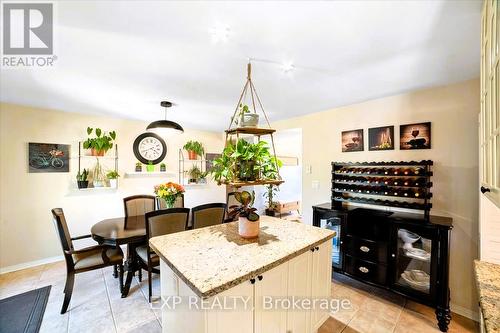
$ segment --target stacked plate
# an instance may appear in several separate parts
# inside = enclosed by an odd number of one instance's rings
[[[419,270],[406,270],[401,274],[401,278],[413,289],[425,292],[429,292],[430,280],[430,276],[426,272]]]
[[[407,248],[409,249],[405,249],[405,255],[412,258],[424,261],[429,261],[431,257],[431,254],[428,252],[422,249],[416,248]]]

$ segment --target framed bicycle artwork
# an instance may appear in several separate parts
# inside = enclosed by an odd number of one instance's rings
[[[30,173],[64,172],[69,172],[70,149],[70,145],[63,144],[41,143],[28,143],[28,169]]]

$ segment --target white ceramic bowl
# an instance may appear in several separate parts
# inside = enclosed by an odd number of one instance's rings
[[[420,236],[405,229],[400,229],[398,232],[398,236],[402,239],[404,243],[411,244],[415,242],[420,239]]]

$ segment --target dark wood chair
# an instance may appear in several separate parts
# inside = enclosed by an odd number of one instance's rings
[[[175,202],[174,203],[174,207],[172,208],[184,208],[184,194],[182,194],[178,197],[177,197]],[[158,210],[160,210],[167,209],[166,205],[165,200],[162,199],[158,197],[156,197],[156,206]]]
[[[160,260],[159,256],[149,248],[149,238],[182,231],[187,229],[189,214],[189,208],[170,208],[172,209],[159,210],[147,213],[145,216],[146,226],[147,244],[136,248],[137,257],[138,257],[142,268],[148,271],[148,276],[149,302],[151,302],[152,294],[152,282],[151,280],[152,272],[159,273],[159,269],[155,267],[159,266]]]
[[[228,211],[231,206],[236,205],[240,205],[240,204],[235,198],[235,193],[238,193],[236,192],[228,192],[226,198],[226,212],[224,220],[224,223],[232,222],[236,220],[236,218],[229,218],[228,215]]]
[[[210,203],[208,204],[200,205],[192,208],[192,225],[193,229],[196,229],[219,224],[223,223],[225,219],[226,209],[226,203]]]
[[[133,195],[135,196],[130,196],[123,199],[124,205],[125,216],[137,216],[144,215],[147,213],[155,210],[155,196],[149,195]]]
[[[125,216],[137,216],[144,215],[149,212],[156,210],[156,197],[151,195],[134,195],[132,196],[126,197],[123,199],[124,205]],[[139,268],[138,274],[139,281],[142,281],[142,272]],[[117,267],[114,267],[114,275],[116,278]]]
[[[61,311],[61,315],[66,312],[72,295],[75,274],[98,269],[109,266],[115,266],[119,268],[120,293],[123,288],[123,253],[120,247],[113,247],[102,245],[97,245],[75,250],[73,245],[73,241],[91,237],[91,235],[87,235],[71,238],[69,232],[63,210],[60,208],[54,208],[52,211],[53,219],[61,244],[66,263],[67,273],[66,282],[64,290],[65,295]]]

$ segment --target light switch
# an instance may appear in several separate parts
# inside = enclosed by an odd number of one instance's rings
[[[306,168],[306,173],[308,174],[312,174],[312,167],[311,165],[307,165]]]
[[[313,180],[312,183],[312,189],[319,189],[320,185],[320,182],[317,180]]]

